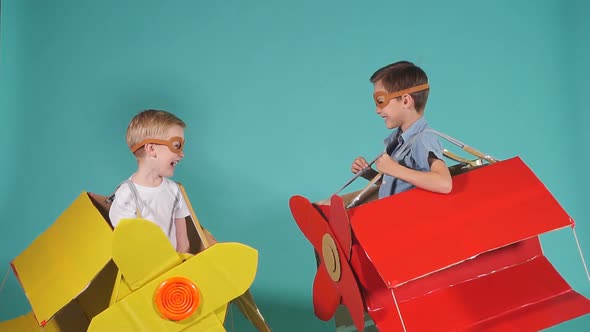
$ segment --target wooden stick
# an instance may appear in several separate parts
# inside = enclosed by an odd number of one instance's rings
[[[472,166],[477,166],[477,163],[471,160],[464,158],[461,157],[445,149],[443,149],[443,155],[449,158],[462,163]]]
[[[193,209],[189,199],[183,186],[181,183],[177,183],[182,193],[185,202],[189,210],[189,212],[195,226],[197,232],[203,244],[204,249],[205,248],[209,248],[209,244],[207,239],[204,233],[204,231]]]
[[[373,185],[380,179],[383,173],[381,172],[379,172],[363,189],[348,205],[346,208],[350,208],[353,207],[363,194]]]
[[[465,145],[463,146],[463,150],[475,156],[486,160],[491,163],[494,163],[498,161],[487,155],[485,155],[479,151],[469,146]]]

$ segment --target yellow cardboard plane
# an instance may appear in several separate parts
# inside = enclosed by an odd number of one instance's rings
[[[191,213],[189,224],[199,237],[193,236],[191,246],[200,248],[196,255],[177,253],[158,226],[146,219],[123,219],[114,231],[108,221],[108,207],[103,196],[83,192],[58,219],[10,264],[23,288],[33,310],[28,314],[0,323],[0,332],[53,331],[57,332],[80,331],[225,331],[223,326],[230,301],[234,301],[243,313],[259,331],[271,331],[261,314],[248,290],[256,275],[258,257],[255,249],[239,243],[215,243],[210,234],[200,226],[184,190],[180,186]]]

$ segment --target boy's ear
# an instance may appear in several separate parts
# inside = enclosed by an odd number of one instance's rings
[[[409,94],[405,94],[402,96],[402,100],[403,106],[409,107],[413,107],[414,103],[413,97]]]
[[[154,144],[149,143],[145,145],[144,148],[147,154],[151,156],[155,156],[156,155],[155,146]]]

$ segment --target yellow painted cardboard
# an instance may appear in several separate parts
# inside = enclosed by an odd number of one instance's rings
[[[86,193],[82,193],[59,217],[56,221],[13,261],[12,265],[28,298],[34,313],[39,323],[50,320],[53,315],[76,297],[88,286],[98,273],[111,260],[112,231],[110,226],[94,206]]]
[[[88,331],[110,331],[114,330],[129,331],[192,331],[187,327],[192,327],[196,331],[203,331],[201,324],[213,325],[212,318],[222,327],[224,321],[218,317],[215,312],[221,307],[225,307],[227,303],[245,292],[253,281],[256,273],[257,259],[257,251],[240,243],[217,243],[174,268],[159,276],[106,310],[94,318],[91,323]],[[154,294],[161,283],[172,276],[180,276],[187,277],[197,286],[201,299],[200,305],[195,313],[189,318],[176,322],[163,317],[154,304]],[[151,227],[153,224],[138,220],[137,224]]]
[[[248,291],[256,275],[258,255],[255,249],[239,243],[218,243],[195,255],[176,253],[165,235],[155,224],[143,219],[132,219],[122,220],[114,232],[108,221],[108,209],[103,196],[83,192],[57,220],[11,263],[16,274],[31,304],[32,312],[5,322],[0,322],[0,332],[29,331],[61,332],[78,331],[111,331],[115,330],[136,331],[226,331],[223,327],[230,301],[238,299],[256,327],[264,325],[259,331],[270,331]],[[161,282],[171,276],[183,276],[192,280],[199,288],[201,299],[200,307],[188,318],[177,322],[166,319],[159,312],[154,302],[155,290]],[[210,236],[206,231],[201,229],[203,233]]]
[[[0,322],[0,331],[4,331],[9,332],[9,331],[32,332],[39,332],[39,327],[35,318],[33,312],[28,312],[30,313],[15,318],[11,320]]]
[[[119,285],[119,291],[116,297],[118,301],[132,292],[131,287],[135,289],[145,284],[144,280],[151,280],[144,277],[150,275],[154,278],[159,275],[189,259],[195,256],[187,253],[177,253],[172,247],[169,241],[156,225],[144,219],[122,219],[115,230],[113,240],[113,260],[117,262],[121,279]],[[219,321],[223,323],[226,317],[228,305],[226,304],[213,311]],[[131,239],[132,243],[128,243]]]
[[[182,263],[182,260],[165,235],[157,225],[147,220],[139,218],[132,219],[122,219],[113,232],[112,257],[122,274],[124,279],[132,290],[136,290],[159,275]]]
[[[32,311],[27,314],[5,322],[0,322],[0,331],[5,332],[64,332],[85,331],[89,322],[87,317],[75,301],[73,301],[53,316],[44,327],[40,327]]]

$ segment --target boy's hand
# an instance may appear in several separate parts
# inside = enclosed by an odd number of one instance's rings
[[[387,174],[391,176],[395,176],[395,170],[399,165],[399,163],[386,153],[384,153],[376,160],[375,164],[378,171],[382,173]]]
[[[351,167],[351,171],[355,174],[357,173],[366,167],[370,166],[369,165],[367,161],[362,157],[357,157],[353,162]]]

